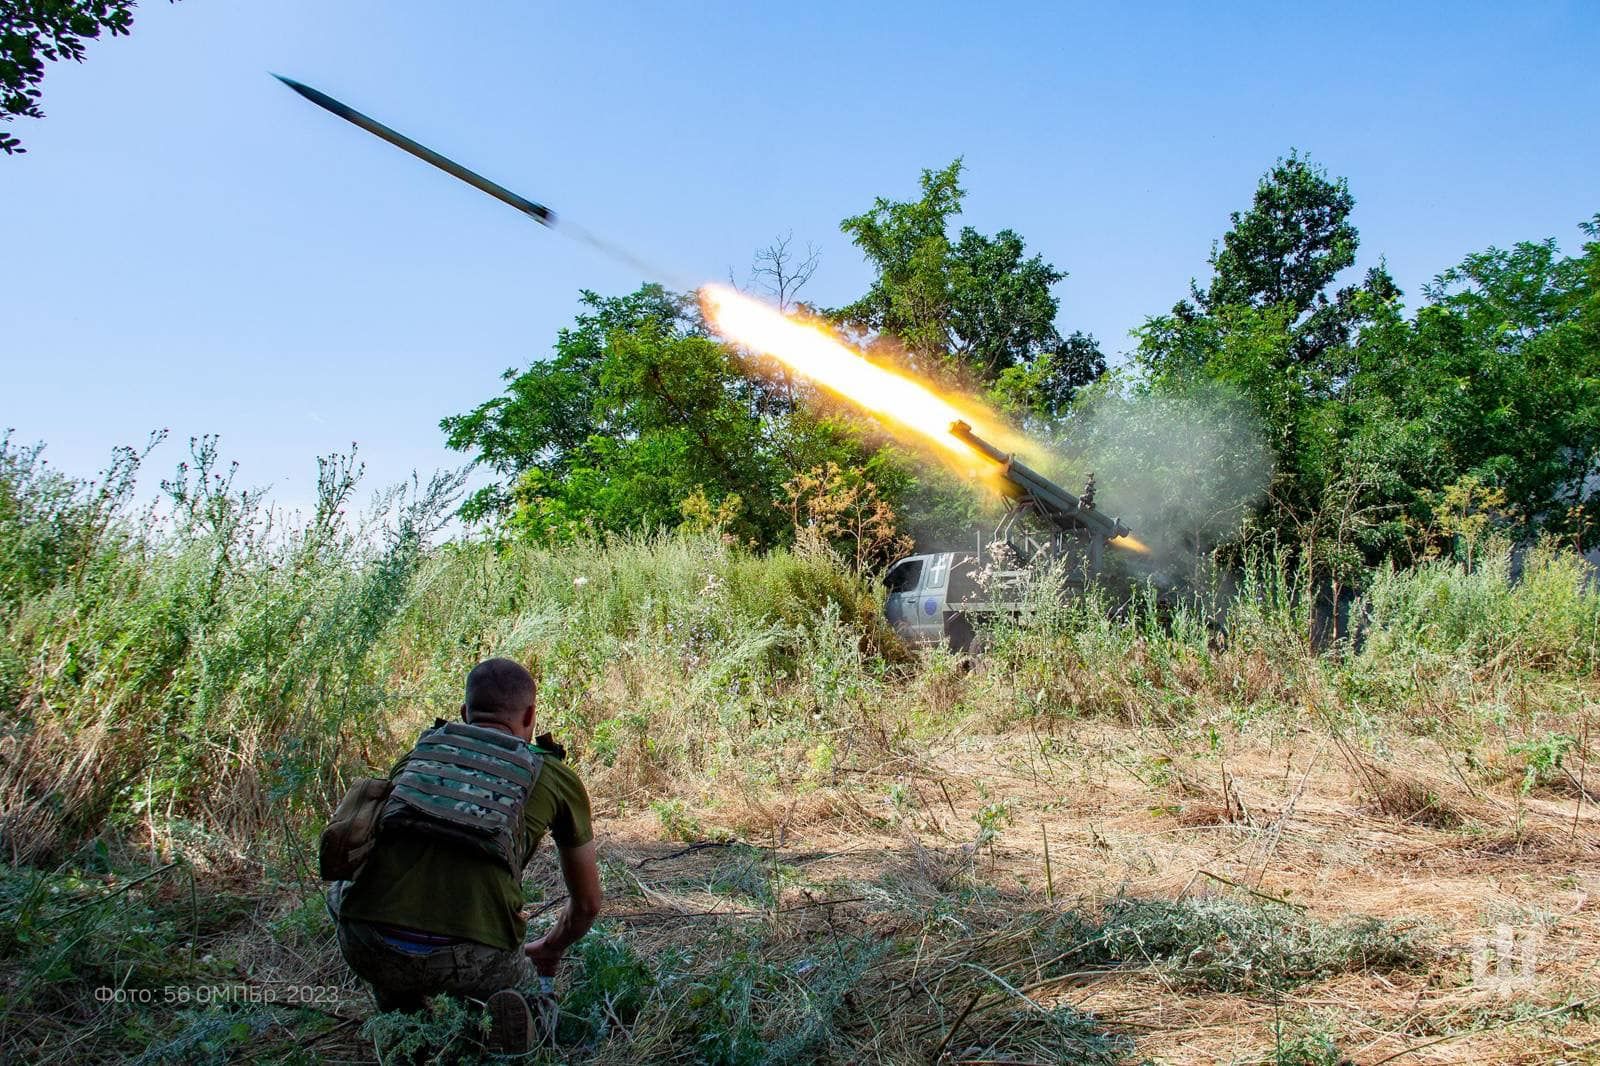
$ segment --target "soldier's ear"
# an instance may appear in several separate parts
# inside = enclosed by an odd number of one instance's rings
[[[466,703],[463,703],[460,708],[460,717],[462,722],[466,723],[470,722]]]
[[[524,729],[531,729],[535,718],[535,705],[530,702],[524,713],[522,720],[522,725]]]

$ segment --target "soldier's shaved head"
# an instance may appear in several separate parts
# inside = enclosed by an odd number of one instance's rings
[[[534,705],[537,684],[532,674],[520,664],[507,658],[491,658],[478,664],[468,673],[465,689],[464,718],[468,721],[493,721],[515,726]]]

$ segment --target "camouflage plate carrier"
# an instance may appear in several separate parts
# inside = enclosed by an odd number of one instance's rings
[[[514,736],[491,728],[441,720],[423,733],[399,770],[380,819],[380,832],[403,831],[425,837],[464,844],[501,862],[515,876],[528,857],[521,853],[520,834],[524,807],[542,768],[543,756]]]

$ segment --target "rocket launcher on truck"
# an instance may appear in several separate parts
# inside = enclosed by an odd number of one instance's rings
[[[1026,584],[1030,569],[1039,562],[1063,564],[1059,575],[1063,594],[1081,593],[1100,571],[1104,546],[1141,553],[1148,551],[1120,520],[1094,508],[1093,477],[1082,495],[1072,493],[974,432],[970,424],[959,418],[942,425],[940,435],[994,464],[986,481],[1011,504],[988,540],[980,530],[975,553],[944,551],[906,556],[895,563],[885,575],[885,616],[903,638],[918,644],[945,642],[958,651],[972,647],[980,619],[1021,616],[1031,610]]]
[[[1143,546],[1120,520],[1094,509],[1092,498],[1078,496],[1039,474],[1011,454],[1002,451],[975,434],[966,422],[957,420],[949,426],[949,433],[996,464],[1000,478],[999,489],[1013,504],[1016,509],[1036,513],[1064,532],[1085,529],[1092,535],[1116,542],[1116,546],[1142,550]]]

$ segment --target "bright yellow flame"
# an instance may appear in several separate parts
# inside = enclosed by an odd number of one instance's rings
[[[871,362],[821,328],[788,318],[776,309],[726,286],[711,284],[701,287],[700,294],[705,311],[717,330],[726,338],[773,357],[797,373],[859,405],[891,425],[896,423],[908,427],[969,463],[976,457],[971,447],[948,433],[951,423],[960,420],[973,424],[977,433],[991,440],[1012,436],[971,410],[970,401],[959,406],[924,385]]]
[[[1150,548],[1131,534],[1128,534],[1108,542],[1115,547],[1126,549],[1142,555],[1150,554]]]
[[[775,308],[723,285],[707,284],[698,292],[708,318],[723,337],[775,358],[795,372],[861,406],[878,417],[888,428],[907,427],[943,448],[970,468],[979,453],[948,431],[957,420],[971,424],[978,435],[1008,451],[1018,452],[1022,439],[970,398],[943,397],[926,385],[874,363],[821,328],[789,318]],[[1110,544],[1143,555],[1151,550],[1131,534],[1111,540]]]

